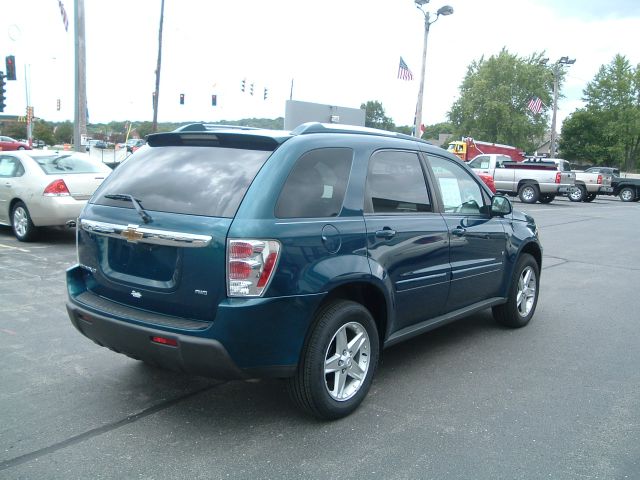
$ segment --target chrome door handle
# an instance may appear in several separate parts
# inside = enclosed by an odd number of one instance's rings
[[[388,239],[392,238],[396,235],[396,231],[391,229],[387,227],[386,227],[381,230],[379,230],[375,232],[375,236],[378,238]]]

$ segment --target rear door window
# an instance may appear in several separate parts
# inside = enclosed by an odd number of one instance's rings
[[[249,186],[260,169],[272,152],[268,151],[235,148],[166,146],[154,147],[139,151],[115,170],[100,187],[93,200],[94,204],[133,208],[132,203],[105,198],[105,195],[126,194],[134,196],[144,208],[153,211],[232,218],[235,214]]]
[[[366,184],[365,203],[365,212],[377,214],[396,214],[426,212],[432,211],[432,207],[428,193],[423,172],[418,155],[412,152],[394,151],[381,151],[374,154],[370,161]]]
[[[275,214],[277,218],[303,218],[334,217],[339,215],[343,203],[348,181],[353,155],[353,150],[348,148],[323,148],[310,151],[300,157],[293,168],[284,185],[277,202]]]

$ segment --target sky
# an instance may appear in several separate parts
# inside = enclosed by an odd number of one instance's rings
[[[286,99],[298,100],[355,108],[370,100],[380,101],[397,126],[413,123],[420,75],[425,19],[412,0],[241,0],[165,0],[164,28],[158,121],[213,121],[284,116]],[[498,54],[503,47],[522,58],[543,50],[552,63],[564,55],[577,60],[568,68],[558,112],[559,123],[582,104],[583,90],[601,66],[610,63],[616,54],[622,54],[634,65],[640,63],[640,2],[636,0],[562,0],[431,0],[426,9],[433,13],[446,4],[453,6],[454,15],[440,17],[430,28],[427,54],[423,122],[427,125],[445,121],[471,61]],[[85,12],[88,111],[90,123],[152,120],[152,94],[155,84],[161,0],[84,0]],[[15,54],[19,80],[7,83],[5,114],[24,115],[27,94],[37,116],[49,121],[74,120],[74,0],[61,0],[69,19],[69,30],[65,32],[58,0],[0,0],[0,57]],[[414,81],[399,80],[397,76],[400,55],[414,74]],[[254,85],[254,96],[241,92],[241,80]],[[217,106],[210,105],[212,94],[217,95]],[[179,94],[185,94],[185,105],[179,105]]]

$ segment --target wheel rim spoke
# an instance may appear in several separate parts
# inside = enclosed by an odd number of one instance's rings
[[[339,354],[334,354],[333,356],[325,361],[325,374],[333,373],[341,369],[340,364],[339,366],[340,356]]]
[[[335,398],[340,399],[344,399],[344,392],[347,378],[347,374],[341,372],[343,371],[339,371],[335,373],[334,391],[333,392]]]

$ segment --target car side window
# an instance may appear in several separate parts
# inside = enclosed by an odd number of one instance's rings
[[[393,214],[427,212],[432,212],[432,207],[423,172],[418,155],[412,152],[390,151],[381,151],[374,153],[370,160],[365,193],[365,213],[378,213]]]
[[[490,157],[486,156],[478,156],[469,163],[470,167],[473,168],[477,168],[488,169],[490,166]]]
[[[280,193],[275,212],[276,218],[301,218],[334,217],[339,215],[344,199],[353,157],[353,150],[348,148],[323,148],[310,151],[302,155],[297,161],[289,175]]]
[[[21,176],[24,172],[23,168],[21,164],[15,157],[5,156],[0,156],[0,177],[7,178]]]
[[[452,161],[440,157],[432,156],[428,156],[429,163],[437,179],[441,194],[445,213],[483,214],[484,201],[481,188],[471,175],[460,165]]]

